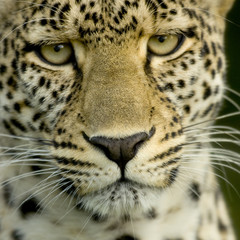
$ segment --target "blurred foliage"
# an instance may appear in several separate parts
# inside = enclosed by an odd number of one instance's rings
[[[240,1],[236,0],[234,7],[229,14],[226,19],[227,23],[226,40],[226,50],[228,66],[227,83],[230,88],[236,90],[234,91],[240,92]],[[239,240],[240,238],[240,173],[235,172],[229,169],[225,169],[225,174],[222,174],[222,176],[227,178],[230,184],[225,181],[221,180],[221,184],[227,201],[228,208],[232,217],[236,232]],[[218,124],[230,126],[240,130],[240,115],[235,117],[231,117],[218,122]],[[239,111],[231,104],[226,102],[223,107],[223,112],[222,110],[221,115],[226,113]],[[223,146],[240,153],[240,146],[228,144],[226,144]],[[240,97],[237,96],[228,92],[227,91],[227,96],[234,100],[240,106]],[[235,166],[237,165],[231,165],[239,171],[240,171],[240,167]],[[239,164],[240,162],[240,156],[239,158]]]

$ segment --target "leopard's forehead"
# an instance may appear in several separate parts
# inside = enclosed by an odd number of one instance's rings
[[[192,7],[195,5],[194,1],[187,0],[183,1],[171,0],[120,0],[122,1],[102,0],[93,1],[83,0],[47,1],[36,1],[28,6],[29,4],[24,3],[26,14],[23,21],[27,22],[31,19],[30,23],[24,25],[28,30],[28,35],[29,41],[44,41],[58,38],[59,40],[72,39],[79,39],[88,44],[100,44],[104,43],[108,44],[114,42],[120,44],[129,40],[139,39],[142,36],[147,36],[174,31],[178,29],[188,29],[198,24],[198,15],[199,9]],[[209,15],[205,13],[206,18]]]

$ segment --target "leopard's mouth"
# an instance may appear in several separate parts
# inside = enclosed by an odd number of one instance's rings
[[[143,215],[147,215],[153,209],[156,207],[159,200],[164,194],[162,193],[167,193],[170,186],[169,185],[165,188],[152,186],[139,182],[131,180],[127,178],[121,178],[103,187],[91,192],[87,191],[83,195],[81,189],[79,192],[80,185],[76,185],[72,180],[73,179],[63,178],[64,180],[61,182],[62,192],[64,192],[71,196],[70,198],[74,200],[75,206],[76,204],[78,210],[87,213],[87,215],[91,215],[97,216],[98,219],[104,219],[115,218],[119,221],[124,221],[125,217],[137,218]]]

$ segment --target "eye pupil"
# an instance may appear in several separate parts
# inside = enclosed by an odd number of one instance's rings
[[[55,47],[54,45],[54,50],[55,52],[59,52],[60,50],[64,48],[64,46],[62,45],[56,45]]]
[[[158,35],[158,40],[161,44],[162,43],[167,39],[167,36],[161,35],[159,37]]]

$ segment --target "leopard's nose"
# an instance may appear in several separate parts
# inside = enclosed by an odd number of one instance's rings
[[[152,136],[155,130],[153,127],[149,134],[145,132],[141,132],[127,137],[118,139],[113,138],[109,138],[101,136],[94,137],[88,138],[85,133],[85,139],[86,139],[93,145],[102,150],[107,157],[111,160],[115,162],[120,168],[123,173],[124,170],[126,165],[130,160],[134,158],[140,146],[147,140]]]

